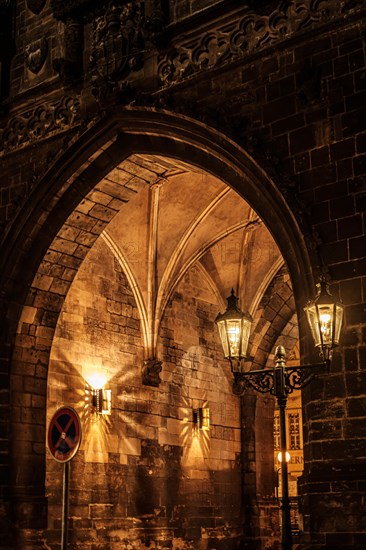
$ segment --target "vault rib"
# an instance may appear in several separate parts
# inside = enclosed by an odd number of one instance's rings
[[[151,349],[151,341],[150,343],[151,333],[149,329],[147,310],[141,290],[134,275],[129,267],[128,262],[120,248],[109,233],[107,229],[102,232],[101,237],[119,263],[125,274],[135,299],[142,324],[142,332],[145,350]]]
[[[167,291],[163,293],[162,285],[160,285],[159,292],[159,309],[156,310],[159,315],[156,315],[155,323],[156,321],[155,337],[157,337],[159,325],[162,318],[168,302],[174,289],[179,283],[182,278],[189,268],[193,266],[210,248],[229,235],[244,228],[261,225],[262,221],[258,218],[254,220],[245,220],[238,223],[219,234],[199,248],[185,263],[181,268],[176,276],[168,281],[166,287]]]

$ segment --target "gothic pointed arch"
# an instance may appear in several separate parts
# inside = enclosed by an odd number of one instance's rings
[[[27,427],[29,436],[42,439],[46,426],[46,414],[47,370],[54,332],[64,300],[81,264],[98,237],[118,212],[121,205],[125,203],[147,184],[154,184],[181,163],[209,173],[228,185],[242,197],[263,221],[273,236],[284,258],[290,275],[297,305],[303,304],[310,294],[312,286],[311,263],[302,232],[294,215],[275,182],[251,156],[233,141],[204,124],[169,112],[146,108],[121,109],[92,126],[61,153],[39,181],[26,204],[19,212],[3,239],[0,269],[2,287],[6,289],[6,301],[10,318],[18,320],[8,327],[8,339],[13,345],[7,349],[11,375],[10,379],[11,405],[13,409],[11,432],[16,433],[19,427],[18,405],[13,396],[23,394],[38,395],[31,403]],[[44,453],[39,453],[36,460],[38,478],[24,466],[24,477],[19,481],[18,470],[12,471],[10,491],[16,516],[20,517],[25,509],[32,523],[34,517],[45,518]],[[18,455],[17,466],[27,464],[29,452],[26,441],[13,438],[12,454]],[[119,166],[124,173],[113,179],[107,177]],[[31,387],[27,374],[32,371],[36,378]],[[24,508],[24,501],[34,504],[29,506]],[[300,325],[304,321],[299,315]]]

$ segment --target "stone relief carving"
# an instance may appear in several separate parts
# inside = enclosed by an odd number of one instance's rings
[[[135,70],[141,66],[141,57],[144,44],[142,33],[142,22],[144,15],[142,4],[138,2],[121,6],[113,2],[108,7],[105,13],[93,21],[92,52],[91,65],[95,73],[103,77],[107,77],[112,79],[118,76],[122,76],[131,70]]]
[[[159,59],[158,73],[162,84],[166,86],[176,83],[204,69],[213,68],[226,61],[234,61],[239,58],[259,50],[273,43],[278,42],[302,30],[330,20],[346,12],[363,6],[362,0],[341,0],[337,2],[330,0],[287,0],[281,4],[280,8],[267,15],[258,14],[249,9],[239,21],[218,29],[212,32],[178,44],[166,55]],[[207,40],[207,35],[212,38]]]
[[[27,0],[27,8],[35,14],[39,14],[42,10],[44,7],[46,3],[46,0]]]
[[[162,8],[161,0],[150,0],[147,14],[144,1],[129,2],[125,0],[111,0],[104,2],[98,2],[94,0],[67,0],[61,3],[56,0],[51,0],[51,7],[55,18],[61,20],[65,26],[65,36],[64,43],[65,57],[55,60],[53,65],[63,81],[67,84],[74,84],[83,77],[83,60],[84,40],[83,36],[84,26],[86,22],[90,23],[92,31],[91,36],[91,51],[89,59],[89,64],[85,71],[85,77],[91,81],[93,93],[97,98],[104,97],[107,92],[119,90],[118,84],[132,72],[137,71],[143,66],[144,55],[151,45],[162,47],[165,39],[164,27],[166,14]]]
[[[5,152],[21,146],[41,139],[49,135],[54,132],[65,130],[76,124],[80,121],[80,106],[78,98],[74,97],[65,97],[56,103],[49,103],[37,106],[34,110],[27,112],[10,119],[0,135],[0,152]]]
[[[36,74],[40,71],[43,66],[47,56],[48,50],[48,46],[47,39],[44,37],[27,45],[25,49],[25,63],[27,67],[32,73]]]
[[[147,44],[163,44],[164,15],[160,7],[160,1],[156,0],[150,15],[145,15],[145,2],[130,2],[123,4],[117,1],[110,2],[103,14],[95,17],[92,23],[92,40],[90,64],[90,70],[93,93],[97,99],[110,92],[119,91],[121,83],[125,84],[124,80],[131,72],[140,70],[143,65],[144,55],[148,48]]]

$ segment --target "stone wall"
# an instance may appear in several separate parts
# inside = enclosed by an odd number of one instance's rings
[[[194,267],[188,272],[171,299],[161,327],[159,349],[164,360],[161,385],[158,389],[141,385],[142,350],[140,328],[135,300],[119,265],[102,241],[98,240],[80,269],[61,312],[52,349],[48,382],[48,418],[61,405],[75,406],[81,418],[83,434],[80,450],[71,464],[70,493],[70,540],[71,548],[139,548],[157,547],[204,548],[221,548],[220,538],[225,537],[224,548],[235,548],[241,532],[240,433],[238,398],[232,395],[228,367],[220,358],[217,336],[213,320],[218,310],[213,298]],[[60,521],[62,465],[47,457],[47,492],[49,499],[49,529],[45,535],[48,544],[55,549],[60,538]],[[105,378],[105,387],[112,389],[112,412],[110,416],[100,416],[92,411],[89,384],[96,373]],[[210,412],[210,430],[195,430],[193,423],[193,409],[208,407]]]

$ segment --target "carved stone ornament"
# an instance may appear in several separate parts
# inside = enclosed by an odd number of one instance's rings
[[[25,49],[25,63],[27,67],[32,73],[36,74],[40,71],[43,66],[47,56],[48,50],[48,46],[46,38],[43,37],[27,45]]]
[[[48,103],[40,105],[33,110],[10,119],[0,136],[0,151],[6,152],[27,144],[37,141],[51,134],[66,130],[80,122],[80,106],[78,98],[74,97],[65,97],[56,103]]]
[[[94,81],[101,79],[115,81],[122,79],[132,70],[138,70],[142,65],[142,56],[144,48],[144,40],[142,30],[144,19],[144,4],[140,2],[129,3],[124,6],[117,2],[110,2],[104,14],[94,19],[93,25],[92,44],[91,69]]]
[[[177,83],[202,70],[214,68],[223,63],[235,61],[243,57],[289,37],[302,30],[315,27],[341,16],[345,13],[364,6],[363,0],[340,0],[336,2],[332,0],[289,0],[280,4],[280,8],[275,10],[268,15],[258,14],[248,7],[243,16],[234,23],[213,29],[197,37],[181,41],[177,40],[175,47],[165,56],[160,59],[158,70],[162,84],[167,86]]]
[[[143,370],[142,374],[143,384],[149,386],[158,387],[161,382],[160,373],[162,369],[162,362],[154,358],[150,358],[144,361]]]
[[[35,14],[39,14],[42,10],[44,7],[46,3],[46,0],[27,0],[27,8]]]

